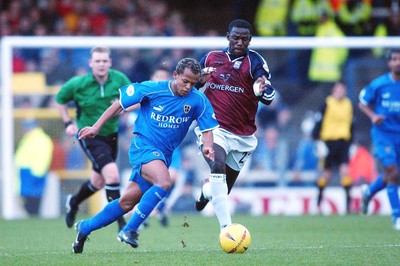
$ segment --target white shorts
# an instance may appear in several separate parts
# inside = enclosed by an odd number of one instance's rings
[[[227,155],[226,161],[225,163],[235,171],[240,171],[243,167],[245,163],[248,159],[251,153],[255,150],[258,143],[257,139],[254,134],[249,136],[242,136],[236,135],[224,129],[220,128],[215,128],[213,132],[214,143],[222,147],[225,151]],[[197,126],[194,130],[198,138],[197,143],[200,149],[202,145],[202,136],[201,132]]]

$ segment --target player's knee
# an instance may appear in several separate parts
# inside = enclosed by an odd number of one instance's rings
[[[97,176],[93,176],[90,180],[91,185],[97,190],[98,190],[102,189],[105,185],[105,181],[104,178],[99,175],[95,175]]]
[[[119,204],[122,210],[125,210],[123,211],[127,212],[131,210],[132,210],[136,203],[133,199],[130,199],[125,193],[119,200]]]
[[[101,169],[101,173],[105,180],[105,183],[108,184],[118,183],[120,182],[120,178],[118,169],[116,163],[112,162],[107,164]]]
[[[106,184],[120,183],[118,182],[120,182],[119,177],[119,173],[117,172],[108,172],[108,173],[104,175],[104,179]]]
[[[164,189],[165,190],[169,191],[171,188],[173,184],[173,180],[169,178],[170,179],[162,179],[157,182],[158,183],[153,185],[156,185]]]

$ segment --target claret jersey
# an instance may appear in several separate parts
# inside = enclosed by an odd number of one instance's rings
[[[156,147],[167,153],[171,153],[179,145],[186,135],[192,122],[196,120],[201,131],[207,131],[218,127],[218,122],[216,121],[213,109],[210,103],[203,93],[193,87],[189,94],[183,97],[173,93],[171,86],[171,81],[162,81],[158,82],[152,81],[148,81],[141,83],[133,83],[120,88],[120,105],[125,109],[137,103],[141,104],[138,116],[135,122],[133,133],[140,135],[145,138]]]
[[[254,94],[253,87],[255,80],[263,75],[268,78],[270,77],[268,65],[263,57],[255,51],[248,49],[246,55],[236,58],[232,58],[226,49],[218,51],[212,51],[206,54],[199,62],[202,68],[207,67],[216,67],[216,72],[212,73],[211,77],[205,85],[204,92],[214,108],[217,119],[221,127],[235,134],[245,136],[251,135],[256,131],[255,118],[259,101]]]

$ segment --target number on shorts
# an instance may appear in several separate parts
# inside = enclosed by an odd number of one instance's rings
[[[246,162],[245,158],[249,156],[251,153],[249,152],[244,152],[242,153],[243,155],[239,161],[240,164],[244,164]]]

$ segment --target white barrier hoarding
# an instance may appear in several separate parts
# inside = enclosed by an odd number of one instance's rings
[[[229,196],[229,200],[232,213],[239,212],[247,212],[254,215],[315,215],[319,214],[326,215],[342,215],[346,214],[345,194],[343,189],[339,187],[328,187],[324,192],[324,197],[319,211],[316,204],[318,191],[317,188],[264,188],[234,188]],[[386,215],[390,215],[391,211],[387,196],[386,189],[376,194],[369,204],[369,214]],[[360,212],[361,192],[359,187],[354,187],[351,192],[351,210],[355,213]],[[208,204],[203,213],[206,215],[214,215],[212,204]]]

